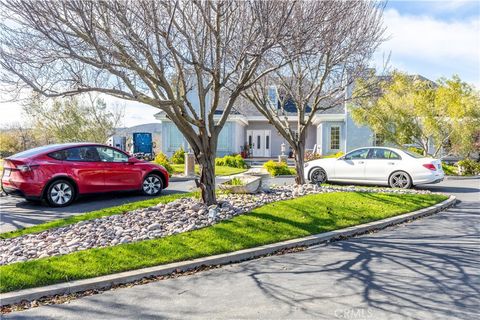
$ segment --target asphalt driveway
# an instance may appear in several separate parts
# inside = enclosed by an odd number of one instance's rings
[[[44,203],[38,203],[30,202],[20,198],[10,197],[0,197],[0,233],[6,232],[42,223],[48,221],[88,212],[105,208],[142,200],[151,198],[135,193],[122,193],[118,194],[112,194],[85,196],[79,199],[70,206],[62,208],[52,208]],[[163,193],[164,194],[187,192],[191,191],[195,186],[193,179],[188,181],[181,181],[171,182],[169,186]],[[269,183],[278,183],[293,182],[293,179],[287,179],[281,178],[279,179],[272,179]],[[226,179],[219,176],[218,181]]]
[[[67,304],[45,306],[7,315],[7,319],[234,319],[479,319],[480,291],[480,179],[450,180],[429,189],[455,194],[461,201],[458,206],[438,214],[384,230],[377,233],[309,248],[302,252],[253,260],[187,276],[126,288],[113,290],[100,294],[79,299]]]

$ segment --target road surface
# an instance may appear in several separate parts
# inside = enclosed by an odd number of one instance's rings
[[[406,224],[392,227],[377,233],[309,248],[303,252],[263,258],[183,277],[155,282],[149,284],[114,290],[76,300],[66,304],[45,306],[7,315],[6,319],[233,319],[479,319],[480,293],[480,202],[480,179],[450,180],[428,189],[451,193],[457,196],[461,201],[458,206],[441,213]]]

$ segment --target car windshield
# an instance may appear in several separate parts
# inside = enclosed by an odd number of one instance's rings
[[[424,158],[426,157],[415,152],[413,152],[406,150],[402,150],[403,152],[412,157],[415,158],[419,159],[420,158]]]

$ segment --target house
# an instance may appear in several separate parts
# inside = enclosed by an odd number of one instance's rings
[[[251,145],[251,154],[256,158],[272,158],[281,155],[281,146],[284,142],[288,151],[288,143],[256,108],[252,103],[245,99],[238,99],[226,123],[219,136],[217,150],[218,156],[236,153],[240,153],[245,145]],[[324,155],[333,154],[339,152],[347,152],[358,147],[371,146],[377,142],[370,128],[357,126],[353,121],[347,108],[347,102],[325,111],[320,112],[314,116],[312,124],[307,130],[306,143],[306,149],[316,149],[317,153]],[[181,147],[188,150],[188,143],[172,121],[168,119],[164,112],[160,112],[155,115],[156,119],[160,121],[162,129],[160,148],[167,156],[171,156],[175,151]],[[292,123],[292,127],[296,126],[296,107],[289,111],[289,119]],[[216,117],[220,118],[221,110]]]

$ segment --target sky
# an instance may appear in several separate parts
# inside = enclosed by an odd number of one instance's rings
[[[457,74],[464,80],[474,85],[480,90],[480,0],[456,1],[410,1],[392,0],[387,3],[384,13],[384,21],[386,28],[386,39],[378,49],[372,60],[372,65],[378,69],[382,69],[388,56],[388,68],[401,70],[411,74],[420,74],[432,80]],[[108,103],[124,105],[125,109],[124,125],[128,127],[145,123],[157,122],[153,116],[159,110],[153,107],[131,102],[124,102],[119,99],[107,98]],[[22,121],[22,110],[20,105],[16,103],[0,103],[0,126]]]

